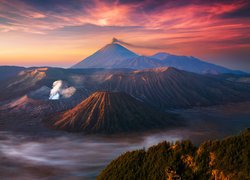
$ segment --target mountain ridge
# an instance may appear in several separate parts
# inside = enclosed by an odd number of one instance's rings
[[[242,99],[249,99],[250,95],[249,91],[250,87],[248,84],[230,82],[230,81],[216,79],[211,77],[181,70],[171,67],[162,67],[151,69],[136,70],[126,73],[120,74],[116,74],[112,76],[100,85],[99,89],[103,89],[109,91],[111,90],[122,91],[140,99],[146,103],[150,104],[156,107],[165,109],[168,108],[186,108],[194,106],[206,106],[230,102],[236,102]]]
[[[176,68],[163,66],[165,67],[134,70],[119,70],[109,69],[105,70],[91,69],[67,69],[49,68],[45,71],[39,68],[32,71],[28,70],[0,84],[1,95],[0,98],[1,101],[8,101],[28,94],[35,98],[47,100],[54,82],[63,80],[62,81],[76,89],[76,93],[74,97],[69,98],[70,101],[78,97],[84,98],[79,93],[83,93],[84,97],[88,97],[93,92],[102,90],[107,91],[119,91],[124,92],[146,103],[159,108],[188,108],[194,106],[206,106],[218,104],[224,104],[230,102],[238,102],[248,100],[250,96],[249,92],[250,88],[249,83],[243,83],[230,81],[221,77],[219,78],[213,76],[203,75],[176,69]]]
[[[171,66],[181,70],[202,74],[214,74],[227,73],[240,74],[244,74],[245,72],[234,70],[221,66],[207,62],[191,56],[182,56],[174,55],[169,53],[161,52],[155,54],[151,56],[140,56],[123,46],[119,44],[119,42],[113,40],[113,42],[104,46],[104,47],[100,49],[93,54],[76,64],[71,67],[76,69],[87,68],[125,68],[138,69],[153,68],[165,66]]]
[[[244,72],[242,71],[236,70],[232,70],[219,65],[214,64],[204,61],[192,56],[183,56],[177,55],[161,52],[162,53],[157,53],[149,57],[155,58],[161,60],[162,64],[162,65],[174,67],[178,69],[196,73],[203,74],[212,74],[227,73],[240,74],[244,74]]]

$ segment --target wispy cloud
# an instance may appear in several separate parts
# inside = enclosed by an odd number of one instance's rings
[[[82,44],[74,44],[83,39],[100,39],[105,40],[116,35],[134,45],[133,48],[142,48],[141,53],[149,53],[159,49],[170,49],[177,53],[180,52],[191,54],[198,53],[193,49],[197,49],[204,54],[210,52],[215,49],[235,49],[249,48],[250,44],[246,39],[250,39],[250,10],[250,3],[246,0],[233,0],[223,1],[213,0],[209,1],[197,0],[178,0],[174,1],[166,0],[113,0],[73,0],[69,2],[68,0],[45,0],[41,1],[25,0],[0,0],[0,36],[9,33],[21,34],[24,33],[27,38],[39,35],[49,38],[64,40],[73,46],[82,46]]]
[[[244,1],[238,1],[226,3],[222,3],[218,2],[212,3],[212,0],[209,4],[203,3],[190,3],[178,1],[174,2],[170,1],[154,1],[150,0],[146,1],[104,1],[96,0],[91,3],[79,0],[74,2],[75,6],[71,6],[62,4],[58,1],[45,1],[45,4],[53,3],[53,9],[49,8],[38,8],[42,4],[31,4],[30,1],[4,0],[0,0],[0,17],[5,20],[5,24],[1,26],[1,30],[5,32],[13,30],[17,30],[33,33],[39,32],[44,33],[48,33],[48,31],[73,26],[80,26],[86,24],[92,24],[102,26],[143,26],[149,29],[154,29],[175,30],[188,29],[193,30],[207,28],[211,27],[221,29],[225,25],[231,25],[238,24],[238,21],[230,19],[226,20],[222,17],[227,17],[232,16],[237,13],[240,9],[248,7],[248,3]],[[79,3],[79,7],[75,5]],[[244,20],[240,22],[244,24]]]

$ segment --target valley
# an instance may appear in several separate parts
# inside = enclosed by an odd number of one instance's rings
[[[212,1],[194,0],[185,1],[180,0],[50,0],[0,0],[0,180],[250,180],[250,31],[250,0],[216,0]]]
[[[124,152],[143,148],[147,148],[158,143],[166,140],[172,142],[185,139],[190,139],[193,143],[197,145],[206,140],[220,139],[230,135],[237,134],[243,129],[250,126],[249,118],[250,114],[249,110],[250,106],[250,102],[240,103],[184,110],[175,110],[175,113],[181,114],[182,119],[187,122],[186,126],[163,130],[151,131],[137,133],[106,135],[86,135],[77,133],[69,133],[61,131],[49,130],[43,127],[39,130],[36,126],[36,131],[31,131],[35,127],[30,125],[30,132],[26,131],[21,131],[17,132],[1,130],[0,137],[0,155],[1,159],[0,172],[5,179],[15,177],[16,173],[21,178],[50,178],[54,179],[58,178],[89,179],[94,179],[109,162]],[[15,123],[25,123],[28,119],[19,120],[17,115]],[[13,167],[15,168],[15,176],[12,172]]]
[[[207,140],[221,139],[227,136],[237,134],[250,125],[250,85],[248,81],[249,74],[239,71],[231,70],[215,65],[204,62],[193,57],[172,55],[167,53],[159,53],[153,56],[140,56],[114,42],[105,46],[95,53],[71,68],[35,67],[26,68],[18,67],[3,67],[10,70],[0,72],[3,76],[0,80],[0,156],[1,160],[0,173],[4,179],[11,179],[17,176],[23,179],[39,179],[43,178],[60,179],[95,179],[101,171],[115,158],[125,152],[143,148],[147,149],[151,146],[166,140],[172,142],[189,139],[193,144],[198,145]]]

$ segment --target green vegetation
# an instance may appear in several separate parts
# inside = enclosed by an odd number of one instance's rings
[[[97,179],[102,180],[102,179],[109,180],[117,179],[122,180],[122,179],[131,180],[169,180],[174,179],[203,180],[222,179],[243,180],[250,179],[250,129],[246,129],[239,136],[229,137],[220,141],[219,140],[213,141],[209,141],[202,143],[199,147],[195,147],[190,141],[177,142],[173,144],[168,142],[163,142],[155,146],[150,147],[148,150],[143,149],[125,153],[110,163],[100,174]]]

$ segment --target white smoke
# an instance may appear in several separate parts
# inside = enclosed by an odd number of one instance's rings
[[[73,94],[74,96],[74,94],[76,90],[74,87],[69,87],[69,88],[61,90],[61,95],[65,98],[70,98]]]
[[[61,90],[63,83],[61,80],[57,80],[59,81],[55,81],[53,84],[53,86],[50,92],[50,96],[49,99],[52,100],[56,100],[60,98],[59,91]]]
[[[120,40],[122,39],[113,38],[112,40],[112,44],[118,43],[119,44],[129,47],[136,48],[151,49],[161,50],[164,49],[162,46],[156,45],[152,45],[152,43],[149,45],[144,45],[146,44],[142,45],[138,45],[130,43],[128,43],[124,41]]]
[[[52,90],[51,88],[49,99],[52,100],[59,100],[61,98],[70,98],[76,91],[77,90],[73,87],[68,87],[66,83],[61,80],[58,80],[54,82],[53,85]]]
[[[60,98],[60,94],[58,93],[57,93],[53,95],[50,95],[49,99],[52,100],[58,100]]]

